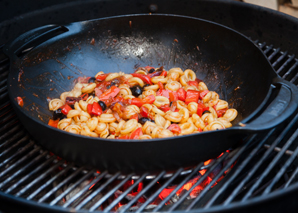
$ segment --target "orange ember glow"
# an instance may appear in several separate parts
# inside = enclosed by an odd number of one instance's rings
[[[192,190],[189,194],[190,198],[195,198],[200,194],[202,190],[212,182],[212,177],[214,177],[219,173],[213,173],[215,172],[211,171],[210,175],[207,176],[202,182],[192,189]],[[197,176],[190,180],[185,184],[178,190],[177,189],[176,195],[179,197],[181,193],[191,190],[191,189],[200,179],[206,173],[207,169],[203,169],[201,170],[200,170]],[[163,200],[167,197],[175,190],[177,186],[174,185],[166,188],[162,190],[158,197],[150,204],[157,204],[161,201],[159,200]],[[138,193],[142,191],[143,187],[143,182],[140,182],[137,187],[127,195],[127,196],[132,198],[136,196]],[[132,185],[134,184],[134,180],[131,180],[126,182],[121,190],[120,194],[123,192]],[[211,187],[211,188],[215,186],[231,169],[234,165],[236,163],[234,163],[231,168],[224,172],[224,175],[221,176]],[[146,197],[141,196],[136,203],[137,206],[146,201]],[[116,208],[116,210],[120,208],[121,206],[126,205],[127,201],[123,203],[122,202],[124,201],[121,201]],[[206,166],[212,162],[214,162],[212,160],[208,160],[204,162],[204,166]],[[170,204],[171,200],[164,204],[166,205]],[[161,183],[157,182],[158,185],[162,185],[162,181]],[[223,153],[219,156],[219,157],[223,155]],[[218,169],[214,171],[219,171]],[[90,188],[94,187],[92,185]],[[119,194],[115,196],[117,197]]]
[[[90,186],[89,189],[89,190],[93,188],[95,184],[94,184]]]

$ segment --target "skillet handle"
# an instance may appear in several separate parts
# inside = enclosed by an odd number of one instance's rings
[[[252,121],[248,123],[243,125],[239,124],[244,129],[250,131],[260,131],[270,129],[280,124],[292,115],[296,110],[298,106],[298,87],[293,84],[285,80],[278,77],[274,79],[273,84],[277,86],[278,85],[281,87],[276,97],[268,104],[266,108],[257,118]]]
[[[36,28],[21,35],[12,41],[7,43],[4,47],[3,50],[5,54],[11,58],[18,57],[20,57],[27,53],[35,47],[48,40],[56,36],[68,31],[68,28],[67,28],[63,26],[51,25],[47,25],[42,27]]]

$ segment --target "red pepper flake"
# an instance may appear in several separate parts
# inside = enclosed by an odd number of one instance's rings
[[[169,130],[175,134],[180,134],[181,133],[181,129],[179,125],[177,124],[171,124],[167,129]]]
[[[138,122],[138,114],[137,113],[133,115],[129,118],[132,119],[136,119]]]
[[[72,108],[68,105],[66,104],[61,107],[59,108],[63,109],[60,111],[65,115],[67,115],[70,110],[72,110]]]
[[[51,127],[57,128],[58,124],[60,119],[54,120],[50,119],[48,123],[49,126],[53,126]]]
[[[96,39],[92,38],[90,44],[93,45],[95,44],[95,40]]]
[[[88,99],[89,95],[88,93],[85,93],[80,96],[80,98],[84,101],[86,101]]]
[[[23,69],[20,69],[18,75],[18,82],[20,83],[21,78],[24,72]]]
[[[176,39],[174,39],[174,42],[178,43],[178,40]]]
[[[17,102],[20,107],[23,107],[24,105],[23,99],[20,97],[15,98],[17,99]]]
[[[132,21],[129,21],[129,25],[131,29],[132,26]]]
[[[102,94],[100,95],[99,99],[102,101],[107,100],[111,97],[112,98],[116,97],[117,95],[120,91],[120,89],[118,87],[114,86],[111,87],[111,88],[107,90]]]

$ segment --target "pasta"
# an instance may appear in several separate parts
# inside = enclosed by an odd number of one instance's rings
[[[49,103],[49,110],[53,111],[53,118],[50,120],[49,125],[70,133],[93,137],[97,137],[111,139],[138,139],[143,140],[147,139],[162,138],[199,133],[202,132],[228,128],[232,126],[232,121],[236,118],[238,113],[236,109],[229,108],[227,101],[221,100],[218,94],[214,91],[209,91],[205,83],[197,78],[195,72],[189,68],[184,71],[180,68],[172,68],[168,71],[164,71],[163,67],[157,68],[147,66],[138,68],[134,73],[126,74],[122,72],[105,74],[102,70],[93,77],[85,78],[80,77],[72,90],[61,94],[59,98],[52,99]]]

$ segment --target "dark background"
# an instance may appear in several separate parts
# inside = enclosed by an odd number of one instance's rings
[[[296,18],[283,14],[273,10],[262,8],[257,6],[235,1],[227,0],[170,0],[110,0],[106,1],[102,0],[52,0],[48,1],[32,0],[0,0],[0,46],[9,40],[31,29],[48,24],[65,24],[71,22],[124,14],[147,13],[152,12],[184,15],[197,17],[217,22],[237,30],[254,40],[265,41],[275,47],[279,47],[283,50],[288,50],[290,54],[298,54],[298,23]]]

